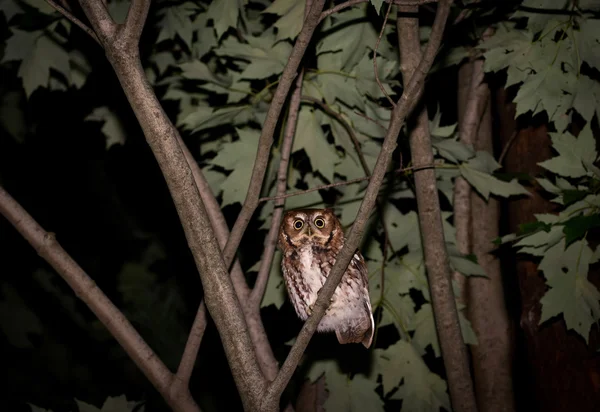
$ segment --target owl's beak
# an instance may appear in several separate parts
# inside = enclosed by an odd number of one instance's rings
[[[307,229],[307,234],[309,237],[312,236],[312,230],[310,226],[308,226]]]

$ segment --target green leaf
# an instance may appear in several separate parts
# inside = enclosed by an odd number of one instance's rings
[[[213,109],[207,106],[198,106],[194,108],[194,111],[177,123],[187,129],[192,129],[192,132],[198,132],[198,131],[224,125],[240,125],[246,123],[251,117],[253,113],[251,106],[245,105]]]
[[[277,42],[273,35],[264,35],[261,37],[246,36],[247,43],[241,43],[236,39],[232,37],[228,37],[221,46],[215,49],[215,53],[221,56],[229,58],[241,59],[249,62],[241,74],[240,78],[251,79],[263,79],[275,75],[281,74],[291,52],[291,45],[286,42]]]
[[[548,232],[551,228],[551,225],[542,221],[535,221],[523,223],[518,225],[518,231],[519,235],[525,235],[535,233],[541,230]]]
[[[43,0],[22,0],[26,3],[32,7],[38,10],[39,12],[50,15],[57,13],[57,11],[45,1]]]
[[[578,45],[578,51],[582,60],[587,62],[591,66],[600,71],[600,32],[597,18],[579,18],[579,33],[575,32],[576,34]],[[596,102],[596,107],[598,106]]]
[[[373,61],[367,54],[360,61],[351,74],[355,76],[357,89],[361,94],[370,96],[376,99],[386,97],[376,80]],[[377,65],[378,71],[377,72],[381,83],[388,96],[392,96],[394,93],[386,80],[394,76],[397,70],[397,62],[385,60],[383,57],[377,57],[378,67]]]
[[[431,345],[436,357],[441,355],[433,314],[432,305],[428,303],[421,306],[421,308],[417,311],[413,320],[412,329],[413,327],[414,333],[412,343],[420,355],[425,355],[427,346]]]
[[[549,180],[545,178],[536,178],[537,181],[543,189],[553,194],[557,195],[561,193],[561,190]]]
[[[0,98],[0,124],[4,130],[14,138],[16,142],[23,143],[28,128],[24,111],[24,103],[21,92],[13,91],[15,92],[4,92]]]
[[[590,327],[600,319],[600,293],[594,285],[588,281],[587,277],[590,261],[594,255],[584,239],[575,242],[565,249],[565,242],[561,242],[549,249],[540,262],[539,269],[543,271],[549,287],[551,287],[540,301],[542,305],[542,312],[540,320],[540,324],[562,313],[566,323],[567,328],[576,331],[588,342]]]
[[[107,397],[103,405],[100,409],[94,406],[85,402],[75,399],[80,412],[131,412],[135,410],[138,412],[144,412],[145,405],[138,408],[141,402],[131,401],[127,401],[126,395],[122,395],[117,397]]]
[[[22,62],[17,75],[23,80],[23,84],[27,97],[30,97],[33,92],[39,87],[48,87],[50,79],[50,69],[54,69],[63,74],[68,80],[70,76],[69,54],[62,47],[45,35],[41,35],[35,42],[35,45],[32,51]]]
[[[30,403],[26,403],[30,406],[31,409],[31,412],[54,412],[50,409],[46,409],[42,408]]]
[[[34,335],[39,335],[43,334],[44,330],[43,326],[38,317],[34,312],[30,310],[27,304],[16,289],[5,282],[1,287],[0,314],[0,330],[6,337],[9,344],[22,349],[32,349],[34,346],[30,339]]]
[[[591,122],[595,113],[600,113],[600,106],[598,103],[600,100],[600,82],[594,79],[592,79],[582,74],[578,79],[575,94],[573,101],[573,106],[577,111],[587,122]]]
[[[1,61],[3,63],[9,61],[25,59],[32,51],[38,38],[42,35],[42,31],[36,31],[30,32],[17,29],[12,29],[12,36],[7,39],[4,54]]]
[[[457,138],[442,138],[442,139],[433,137],[433,146],[437,149],[440,156],[452,162],[457,163],[464,162],[476,155],[471,145],[466,145],[458,140]],[[453,130],[456,126],[454,124],[452,128]]]
[[[563,202],[564,206],[567,206],[573,203],[581,200],[585,198],[589,193],[588,191],[578,190],[566,190],[562,192]]]
[[[475,276],[486,276],[486,274],[482,267],[478,263],[476,258],[474,255],[470,255],[466,256],[460,253],[456,245],[451,244],[447,244],[448,251],[450,264],[453,270],[457,271],[461,273],[466,276],[474,275]]]
[[[417,250],[421,248],[421,243],[420,230],[417,213],[413,211],[403,214],[393,205],[389,203],[384,210],[384,220],[386,224],[389,237],[394,250],[399,251],[406,246],[408,246],[410,250]]]
[[[120,118],[108,106],[102,106],[94,109],[91,114],[85,117],[84,120],[89,121],[97,121],[104,122],[101,131],[106,137],[106,151],[113,145],[117,144],[124,145],[126,138],[126,132]]]
[[[275,22],[274,26],[278,29],[276,38],[277,40],[294,39],[300,32],[303,26],[305,9],[305,0],[276,0],[262,13],[269,13],[276,14],[282,17]]]
[[[557,225],[558,226],[552,226],[548,231],[544,230],[540,230],[522,238],[519,242],[515,243],[514,247],[523,247],[542,248],[533,255],[542,255],[547,249],[560,241],[564,236],[563,231],[561,226]],[[531,252],[531,249],[525,249],[530,252]],[[520,252],[524,252],[522,248]]]
[[[365,21],[366,15],[366,7],[355,7],[345,12],[336,15],[336,24],[326,32],[329,34],[317,43],[317,54],[321,54],[331,52],[339,52],[341,60],[341,69],[347,72],[351,71],[364,57],[368,48],[373,49],[377,41],[378,35],[373,26],[369,21]]]
[[[508,197],[512,195],[529,195],[529,192],[515,180],[509,182],[505,182],[498,179],[489,174],[480,171],[470,166],[471,160],[467,163],[463,163],[459,167],[461,174],[482,196],[487,201],[489,198],[490,193],[493,194],[504,197]]]
[[[565,235],[565,243],[567,247],[573,243],[574,241],[579,240],[591,229],[600,226],[600,215],[596,214],[585,216],[576,216],[564,222],[564,227],[563,231]]]
[[[159,43],[164,40],[173,40],[177,35],[191,51],[192,46],[192,39],[194,27],[191,20],[191,16],[199,9],[193,2],[187,1],[185,3],[164,8],[159,11],[160,21],[158,25],[160,29],[156,42]],[[198,42],[205,41],[201,37]]]
[[[527,27],[534,33],[538,32],[548,25],[548,22],[554,18],[553,14],[540,12],[534,12],[526,10],[519,10],[513,14],[512,18],[528,17]],[[565,8],[568,1],[566,0],[524,0],[522,3],[523,6],[533,9],[546,10],[560,10]]]
[[[223,191],[222,207],[230,204],[239,203],[243,203],[248,189],[256,155],[259,137],[259,132],[248,129],[237,129],[239,140],[224,145],[216,157],[209,161],[210,164],[220,166],[228,170],[232,170],[221,187]]]
[[[0,8],[0,12],[3,12],[6,19],[6,22],[10,22],[12,18],[13,17],[18,14],[23,13],[23,11],[19,4],[14,0],[4,0],[2,1],[2,5]]]
[[[326,383],[326,387],[328,391],[328,395],[324,405],[325,411],[338,411],[361,412],[363,411],[384,412],[384,403],[376,392],[377,382],[370,380],[361,374],[357,374],[350,380],[346,374],[329,370],[325,375]]]
[[[432,373],[419,355],[410,343],[402,340],[384,350],[376,349],[376,370],[382,374],[382,381],[384,393],[388,393],[402,381],[403,383],[396,392],[392,395],[391,399],[402,399],[402,410],[413,411],[439,411],[441,407],[450,410],[450,402],[445,381],[436,374]]]
[[[561,176],[572,177],[581,177],[589,174],[582,162],[584,161],[592,163],[596,160],[597,154],[595,147],[595,141],[590,127],[588,123],[581,131],[577,138],[568,132],[562,133],[550,133],[553,147],[559,155],[538,164],[548,170]]]
[[[324,374],[328,395],[324,407],[325,411],[366,411],[383,412],[383,402],[375,390],[378,385],[376,381],[369,379],[361,374],[356,374],[351,380],[347,374],[342,372],[337,362],[331,359],[326,359],[314,362],[309,369],[308,374],[309,379],[313,382]]]
[[[199,41],[193,42],[192,49],[192,56],[199,59],[205,56],[210,51],[217,46],[218,42],[215,30],[207,25],[209,18],[206,12],[197,15],[192,26],[196,28]]]
[[[317,171],[326,179],[330,182],[333,182],[334,171],[334,167],[340,160],[339,156],[327,141],[315,112],[307,107],[303,106],[299,113],[297,130],[294,140],[292,152],[294,153],[300,150],[304,150],[309,158],[313,171]]]
[[[219,1],[211,2],[207,14],[209,18],[213,20],[215,31],[218,39],[220,39],[226,31],[230,28],[236,29],[237,27],[238,18],[240,15],[240,9],[243,9],[246,2],[245,0],[223,0]]]
[[[371,5],[372,4],[376,11],[378,15],[380,14],[382,3],[383,5],[383,0],[370,0]]]

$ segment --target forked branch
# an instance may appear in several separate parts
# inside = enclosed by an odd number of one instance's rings
[[[397,138],[405,119],[413,105],[413,101],[420,93],[426,75],[432,64],[442,39],[445,26],[452,2],[448,0],[442,0],[438,7],[429,42],[417,70],[411,78],[392,113],[390,124],[363,200],[344,246],[338,255],[335,263],[313,307],[313,313],[305,323],[298,336],[276,379],[268,386],[261,410],[268,411],[276,411],[281,394],[289,381],[308,344],[327,308],[330,300],[361,240],[367,220],[376,202],[378,192],[384,178],[386,170],[397,143]]]

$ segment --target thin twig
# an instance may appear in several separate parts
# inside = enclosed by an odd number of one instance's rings
[[[261,190],[268,163],[274,132],[288,93],[296,77],[298,68],[319,21],[319,17],[323,8],[325,0],[315,0],[292,50],[282,74],[264,122],[262,128],[255,161],[245,201],[233,227],[226,246],[223,252],[223,257],[226,267],[230,266],[243,235],[258,204]]]
[[[391,98],[385,89],[379,78],[378,68],[377,61],[377,51],[384,33],[390,12],[392,8],[392,4],[389,4],[382,26],[382,27],[375,45],[373,60],[375,78],[378,85],[381,90],[386,97],[388,101],[395,108],[395,102]]]
[[[370,180],[370,176],[366,176],[364,177],[356,178],[345,181],[332,183],[318,186],[309,189],[297,191],[290,193],[278,196],[264,197],[259,199],[260,203],[261,202],[271,201],[279,199],[285,199],[290,197],[297,196],[309,193],[320,190],[343,186]],[[434,168],[439,165],[435,163],[430,164],[418,166],[413,166],[404,168],[400,168],[393,171],[388,172],[387,174],[399,174],[408,171],[415,171],[422,170],[430,168]]]
[[[317,105],[324,111],[328,114],[336,119],[347,131],[354,146],[360,161],[361,165],[365,171],[368,176],[370,173],[368,165],[361,150],[360,143],[353,129],[343,117],[341,113],[337,112],[332,108],[328,105],[322,101],[316,98],[309,96],[302,96],[302,100],[313,103]]]
[[[370,0],[350,0],[343,3],[341,3],[327,10],[322,12],[319,21],[320,22],[327,17],[344,9],[362,3],[368,2]],[[437,2],[439,0],[385,0],[385,2],[397,5],[406,5],[411,6],[420,5],[424,4]]]
[[[361,117],[365,118],[365,119],[370,121],[374,123],[384,130],[385,132],[387,129],[387,127],[382,124],[377,120],[374,119],[367,115],[356,110],[355,109],[354,113]]]
[[[420,93],[425,76],[430,69],[442,38],[445,25],[452,2],[442,0],[438,7],[430,38],[419,67],[408,83],[391,116],[390,124],[368,186],[345,244],[337,256],[336,261],[314,305],[312,315],[307,319],[278,374],[276,379],[269,385],[263,398],[262,409],[268,412],[277,411],[280,396],[296,368],[310,340],[330,303],[330,299],[339,283],[361,240],[367,222],[374,206],[388,166],[397,143],[399,132],[410,109],[414,106],[413,101]]]
[[[276,195],[284,195],[286,191],[290,158],[300,109],[304,73],[304,69],[301,69],[296,82],[295,89],[290,100],[287,121],[283,141],[281,147],[281,157],[277,175],[276,191]],[[270,230],[265,240],[265,245],[255,285],[252,291],[251,300],[251,304],[259,310],[270,273],[274,255],[277,245],[279,230],[283,214],[283,208],[285,203],[285,199],[277,199],[274,205]],[[311,8],[313,0],[307,0],[305,6],[304,18],[306,19]],[[274,375],[268,379],[274,379]]]
[[[54,0],[46,0],[47,3],[74,24],[78,26],[94,39],[98,44],[102,45],[98,37],[94,31],[84,23],[72,14],[69,10],[53,1]]]
[[[265,241],[265,246],[262,257],[256,283],[251,294],[251,299],[255,305],[260,305],[266,286],[273,260],[275,249],[276,249],[281,221],[283,214],[283,209],[285,198],[280,197],[275,200],[271,221],[271,225]],[[296,82],[296,88],[291,98],[287,122],[281,149],[281,158],[277,175],[276,196],[281,196],[285,194],[287,187],[288,168],[290,159],[300,106],[302,89],[303,71],[301,71]]]
[[[502,164],[504,159],[507,154],[507,153],[514,141],[518,135],[518,131],[514,131],[508,141],[503,148],[503,149],[499,158],[498,161],[499,164]]]
[[[342,114],[337,112],[332,108],[323,102],[315,98],[308,96],[303,96],[302,99],[316,104],[342,124],[348,133],[351,139],[363,170],[367,178],[372,174],[362,151],[360,143],[350,124],[343,118]],[[390,243],[389,235],[385,223],[382,206],[378,199],[377,205],[380,223],[383,229],[384,235],[387,243]]]
[[[195,318],[185,346],[183,354],[180,361],[178,369],[175,375],[174,388],[180,385],[187,390],[192,372],[196,361],[199,348],[206,328],[207,320],[206,308],[203,301],[201,302],[198,309],[198,312]]]

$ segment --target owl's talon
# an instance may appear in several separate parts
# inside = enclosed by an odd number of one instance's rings
[[[307,309],[307,312],[308,316],[311,316],[313,311],[313,304],[310,304]]]

